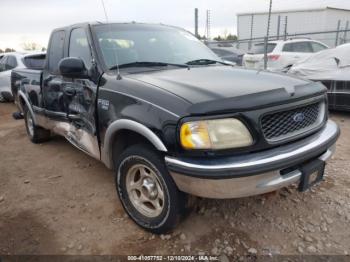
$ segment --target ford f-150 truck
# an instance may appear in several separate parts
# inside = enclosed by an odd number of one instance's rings
[[[187,209],[188,195],[212,198],[237,198],[270,192],[297,182],[302,192],[323,179],[325,163],[334,152],[336,141],[340,133],[338,126],[328,118],[326,88],[321,84],[289,76],[262,71],[235,68],[226,64],[202,43],[187,31],[171,26],[134,23],[114,23],[106,24],[97,22],[72,25],[54,30],[50,38],[44,70],[17,69],[12,72],[12,87],[16,92],[16,102],[23,112],[28,136],[33,143],[41,143],[49,139],[52,133],[62,135],[76,147],[95,158],[100,160],[109,168],[115,170],[116,189],[126,212],[140,226],[157,234],[172,230]]]

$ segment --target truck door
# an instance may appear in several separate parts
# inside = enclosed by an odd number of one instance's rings
[[[64,103],[67,105],[66,112],[71,125],[68,135],[70,142],[74,144],[84,151],[96,158],[99,159],[100,155],[95,122],[96,116],[95,107],[96,103],[97,85],[98,78],[94,77],[94,68],[92,54],[88,38],[84,28],[75,28],[71,30],[68,51],[68,56],[81,58],[84,62],[86,68],[90,77],[87,79],[72,78],[66,79],[65,77],[62,86],[65,94],[64,99]]]
[[[67,106],[64,101],[64,95],[62,83],[63,83],[63,78],[59,73],[59,69],[58,65],[60,60],[64,57],[64,47],[66,35],[65,31],[59,30],[52,33],[50,41],[48,50],[47,63],[45,70],[43,72],[42,90],[45,114],[50,120],[57,121],[62,121],[67,122]]]

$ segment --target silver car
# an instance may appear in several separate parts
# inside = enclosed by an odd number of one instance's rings
[[[3,56],[0,61],[0,102],[11,101],[13,100],[13,98],[11,90],[11,73],[12,69],[17,68],[25,68],[25,66],[22,59],[24,55],[24,53],[12,52],[14,53],[7,53],[3,54]]]
[[[13,95],[11,89],[11,73],[14,68],[41,68],[45,58],[45,53],[40,52],[30,53],[14,52],[6,53],[0,54],[0,102],[13,101]]]

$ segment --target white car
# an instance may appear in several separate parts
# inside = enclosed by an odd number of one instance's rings
[[[24,54],[22,53],[15,52],[11,53],[6,53],[2,54],[2,57],[0,61],[0,102],[11,101],[13,100],[13,98],[11,90],[11,73],[12,69],[17,68],[25,68],[25,66],[22,60]]]
[[[11,73],[14,68],[34,68],[42,66],[45,57],[45,53],[40,52],[40,53],[37,52],[29,54],[18,52],[13,52],[9,53],[4,53],[0,54],[0,102],[13,101],[13,97],[11,89]]]
[[[321,81],[328,89],[328,105],[330,109],[343,110],[350,111],[350,43],[348,43],[335,47],[337,48],[328,49],[313,55],[303,61],[297,63],[290,69],[288,73],[315,81]]]
[[[282,71],[287,70],[294,64],[305,59],[314,53],[330,48],[328,46],[318,41],[306,39],[291,39],[286,41],[282,40],[272,41],[268,42],[267,51],[268,56],[267,69],[271,71]],[[243,65],[247,68],[260,69],[264,69],[264,43],[260,43],[254,45],[251,51],[244,55],[243,60]]]

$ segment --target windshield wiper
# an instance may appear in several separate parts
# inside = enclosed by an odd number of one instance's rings
[[[195,59],[197,60],[193,60],[186,63],[188,65],[207,65],[219,63],[220,64],[226,65],[230,65],[231,64],[221,61],[214,60],[208,59]]]
[[[143,62],[133,62],[119,65],[119,69],[120,68],[137,67],[157,67],[174,66],[186,68],[189,66],[185,64],[177,64],[161,62],[149,62],[145,61]],[[117,69],[118,67],[118,65],[115,65],[111,67],[110,66],[109,70]]]

